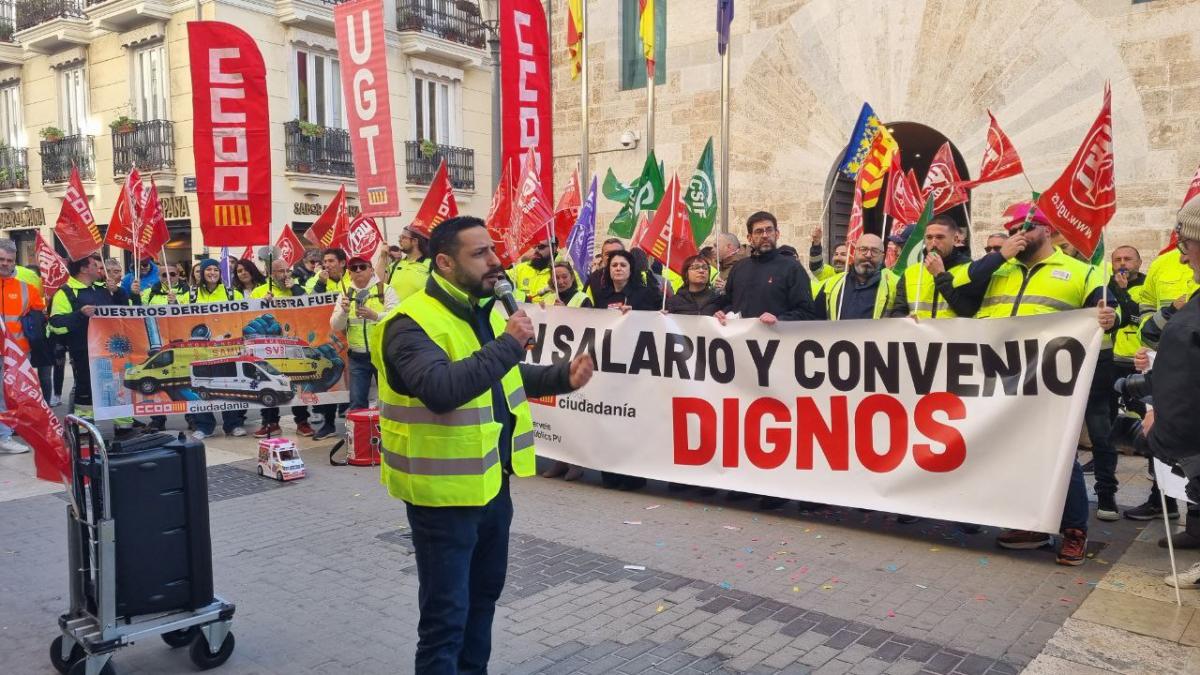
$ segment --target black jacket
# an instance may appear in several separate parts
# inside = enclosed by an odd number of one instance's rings
[[[130,299],[123,289],[118,288],[115,292],[110,292],[102,281],[86,289],[74,289],[65,284],[57,292],[65,294],[71,302],[72,312],[49,317],[48,324],[55,328],[67,328],[66,334],[57,334],[56,339],[72,353],[86,355],[88,347],[87,340],[89,317],[80,311],[82,307],[90,305],[94,306],[125,305],[131,304]],[[80,356],[83,360],[87,361],[87,356]],[[140,304],[140,300],[132,304]]]
[[[500,379],[514,366],[519,366],[527,397],[532,398],[570,392],[569,362],[565,361],[549,366],[540,366],[521,363],[525,357],[525,346],[506,333],[494,336],[489,319],[495,300],[491,299],[481,306],[470,307],[447,294],[431,276],[426,286],[426,292],[451,310],[455,316],[470,324],[482,347],[469,358],[451,362],[445,351],[434,342],[414,320],[406,316],[398,316],[388,322],[384,329],[385,374],[389,385],[396,392],[418,398],[431,411],[438,414],[450,412],[490,389],[494,418],[502,423],[500,455],[506,471],[511,471],[511,442],[515,420],[508,407]]]
[[[951,270],[963,264],[975,265],[977,276],[985,271],[988,281],[996,268],[990,267],[996,262],[994,259],[982,264],[972,263],[970,256],[956,248],[947,259],[942,260],[946,270],[934,277],[935,303],[939,297],[944,299],[956,316],[963,317],[972,317],[978,310],[987,284],[973,284],[969,282],[956,288]],[[906,317],[912,312],[907,296],[906,277],[902,275],[898,281],[896,298],[890,317]],[[1004,259],[996,252],[1001,264]],[[969,279],[972,268],[968,268]]]
[[[613,305],[625,304],[636,310],[657,310],[661,308],[662,298],[660,289],[651,286],[627,284],[623,290],[619,292],[602,283],[599,287],[591,288],[594,308],[606,309]]]
[[[755,318],[765,313],[771,313],[781,320],[812,320],[818,317],[812,298],[810,277],[802,265],[796,259],[783,255],[776,249],[766,253],[756,254],[735,264],[730,272],[722,295],[709,305],[709,312],[739,312],[743,318]]]
[[[693,293],[683,286],[678,293],[667,298],[667,309],[671,314],[694,315],[708,314],[707,307],[716,299],[717,293],[709,286],[699,293]]]
[[[1167,460],[1176,460],[1200,454],[1200,415],[1196,414],[1200,393],[1200,292],[1196,292],[1184,306],[1174,314],[1163,330],[1151,376],[1155,411],[1155,420],[1148,437],[1150,448],[1155,456]]]

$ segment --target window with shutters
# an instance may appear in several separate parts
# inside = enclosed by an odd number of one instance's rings
[[[140,121],[169,120],[170,116],[168,105],[168,75],[165,45],[159,44],[135,50],[132,54],[133,64],[132,99],[134,117]]]
[[[414,137],[418,140],[428,140],[438,145],[457,145],[456,115],[458,95],[456,83],[426,76],[413,77],[414,87],[413,105]]]
[[[84,65],[59,70],[60,125],[65,135],[70,136],[79,135],[85,133],[87,121],[87,86]]]
[[[0,141],[11,147],[24,147],[25,143],[21,103],[20,83],[14,83],[0,88]]]
[[[619,0],[621,36],[621,86],[622,90],[644,88],[646,84],[646,74],[644,53],[639,31],[639,0]],[[666,62],[666,22],[667,4],[666,0],[657,0],[655,11],[655,82],[660,85],[665,84]]]
[[[345,113],[338,60],[329,55],[318,52],[296,49],[293,64],[293,113],[295,118],[328,128],[345,129]]]

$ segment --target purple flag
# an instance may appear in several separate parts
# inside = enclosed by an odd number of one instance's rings
[[[734,0],[718,0],[717,15],[718,51],[720,55],[724,55],[727,49],[730,37],[730,25],[734,17]]]
[[[583,279],[587,279],[593,254],[595,235],[595,224],[597,193],[597,178],[593,176],[587,196],[580,209],[578,217],[567,238],[566,245],[567,254],[571,260],[577,274]]]
[[[232,288],[232,271],[230,265],[229,247],[222,247],[219,265],[223,285],[227,288]]]

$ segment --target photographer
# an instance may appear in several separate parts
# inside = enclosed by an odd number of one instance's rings
[[[1193,293],[1186,303],[1175,313],[1163,329],[1151,381],[1153,387],[1155,408],[1147,414],[1143,426],[1152,455],[1165,462],[1176,466],[1188,477],[1187,494],[1193,501],[1200,502],[1200,416],[1196,416],[1196,401],[1200,399],[1200,293]],[[1179,251],[1191,269],[1195,279],[1200,280],[1200,196],[1189,201],[1179,212],[1177,230]],[[1181,588],[1200,588],[1200,563],[1179,575],[1178,582],[1169,576],[1166,581]],[[1200,519],[1187,518],[1185,533],[1192,538],[1200,538]]]

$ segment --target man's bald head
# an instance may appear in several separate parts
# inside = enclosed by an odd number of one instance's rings
[[[854,248],[854,270],[857,275],[867,277],[878,271],[883,262],[884,248],[883,240],[879,236],[872,234],[863,234],[856,240]]]

